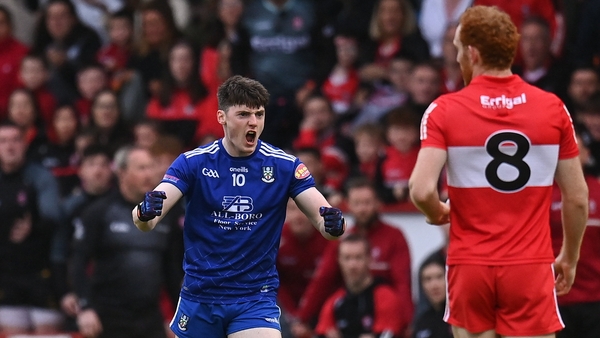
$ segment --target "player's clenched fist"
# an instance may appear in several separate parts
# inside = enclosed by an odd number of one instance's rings
[[[166,193],[163,191],[152,191],[145,193],[144,199],[138,206],[138,217],[140,221],[146,222],[156,217],[161,215],[163,206],[163,200],[166,199]]]
[[[325,231],[331,235],[337,237],[341,236],[344,232],[344,228],[345,222],[341,210],[337,208],[331,207],[326,207],[322,206],[319,210],[320,214],[324,218],[324,223]]]

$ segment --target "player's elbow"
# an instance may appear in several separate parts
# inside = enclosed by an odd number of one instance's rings
[[[435,195],[437,187],[434,185],[422,182],[418,182],[412,179],[409,182],[409,191],[410,197],[413,202],[418,205],[425,203],[430,200]]]
[[[562,197],[563,208],[567,209],[566,208],[574,210],[578,210],[587,212],[588,206],[589,193],[587,185],[585,185],[578,188],[568,192],[563,192]]]

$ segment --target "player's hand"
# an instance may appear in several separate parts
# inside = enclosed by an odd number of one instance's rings
[[[163,191],[151,191],[146,193],[144,199],[138,206],[138,216],[139,220],[143,222],[147,222],[152,219],[156,217],[161,215],[163,206],[163,200],[166,199],[166,193]]]
[[[320,215],[324,218],[324,223],[325,231],[331,235],[337,237],[341,236],[345,230],[345,221],[342,214],[341,210],[337,208],[333,207],[327,207],[323,206],[319,208]]]
[[[426,221],[428,224],[437,225],[444,225],[450,223],[450,207],[449,200],[445,202],[446,203],[440,201],[440,212],[436,219],[432,219],[428,217],[427,216]]]
[[[577,261],[575,261],[568,259],[562,254],[559,254],[554,263],[554,267],[556,275],[555,286],[556,292],[558,296],[566,295],[570,290],[574,282],[576,271]]]
[[[97,314],[93,309],[87,309],[80,312],[77,317],[77,324],[80,332],[84,337],[89,338],[97,337],[103,330],[101,322]]]
[[[80,310],[79,302],[78,298],[75,294],[75,293],[70,292],[72,293],[67,293],[61,300],[61,308],[68,316],[75,317]]]

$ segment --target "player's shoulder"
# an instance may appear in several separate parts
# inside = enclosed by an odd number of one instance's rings
[[[218,153],[221,148],[221,143],[217,140],[213,142],[196,148],[183,153],[184,154],[180,155],[188,160],[199,160],[207,156],[214,155]]]
[[[257,148],[258,154],[261,158],[272,161],[278,163],[293,165],[297,160],[296,156],[292,155],[277,147],[266,142],[261,141]]]

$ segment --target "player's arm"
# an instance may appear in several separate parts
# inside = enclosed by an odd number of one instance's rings
[[[132,215],[133,221],[137,228],[143,231],[151,231],[169,211],[180,199],[183,195],[181,191],[174,185],[166,182],[162,182],[151,192],[146,193],[144,200],[132,210]]]
[[[445,203],[440,201],[437,186],[440,174],[447,159],[447,152],[441,148],[431,147],[425,147],[420,150],[418,158],[409,181],[409,186],[410,196],[413,202],[418,209],[425,214],[428,223],[438,225],[449,223],[449,206]]]
[[[345,230],[345,221],[340,210],[336,208],[332,208],[325,198],[315,187],[311,187],[298,194],[294,199],[299,208],[309,219],[315,228],[326,238],[332,240],[342,235]]]
[[[579,255],[580,248],[588,217],[588,190],[582,170],[581,164],[578,157],[567,159],[559,160],[555,175],[555,179],[561,191],[562,203],[563,245],[555,263],[555,267],[557,274],[557,292],[559,295],[567,293],[573,283],[575,276],[575,270]]]

